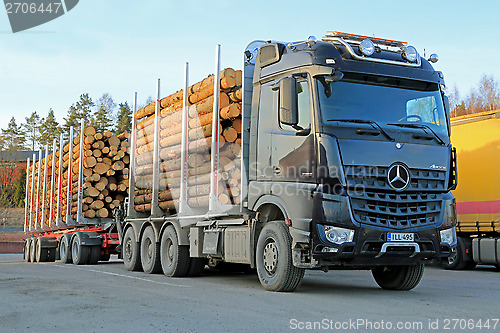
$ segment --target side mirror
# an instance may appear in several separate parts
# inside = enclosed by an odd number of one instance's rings
[[[450,133],[451,133],[451,122],[450,117],[451,119],[451,114],[449,102],[448,96],[447,96],[443,94],[443,100],[445,112],[446,115],[448,128]]]
[[[290,78],[285,78],[280,81],[280,98],[279,117],[281,123],[287,125],[294,126],[298,124],[298,108],[297,87],[295,78],[289,77]]]

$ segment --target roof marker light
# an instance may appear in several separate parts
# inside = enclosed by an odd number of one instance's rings
[[[439,58],[437,54],[433,53],[434,54],[431,54],[428,60],[429,61],[433,63],[434,63],[438,62]]]
[[[366,56],[371,56],[375,51],[375,46],[373,42],[368,38],[365,38],[359,45],[359,49],[362,54]]]
[[[417,59],[418,53],[414,46],[409,46],[407,47],[406,47],[403,53],[403,57],[410,62],[415,62]]]

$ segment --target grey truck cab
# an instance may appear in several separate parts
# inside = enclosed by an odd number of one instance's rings
[[[293,290],[298,286],[306,269],[370,269],[381,288],[410,290],[418,284],[423,274],[422,261],[448,256],[456,244],[455,225],[455,201],[450,192],[456,185],[456,159],[449,139],[450,131],[448,103],[443,91],[444,81],[442,73],[433,69],[431,62],[438,61],[435,53],[427,60],[420,56],[415,48],[403,42],[330,32],[320,41],[312,37],[306,41],[286,44],[272,41],[251,43],[246,51],[245,78],[252,77],[253,88],[249,126],[249,151],[248,198],[243,204],[251,211],[257,212],[255,263],[261,283],[269,290]]]

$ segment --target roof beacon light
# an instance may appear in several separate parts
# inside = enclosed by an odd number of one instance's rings
[[[375,51],[375,46],[373,42],[372,42],[369,38],[363,39],[359,45],[359,49],[362,54],[366,56],[372,56]]]
[[[403,57],[410,62],[415,62],[417,59],[418,53],[414,46],[409,46],[407,47],[406,47],[403,53]]]

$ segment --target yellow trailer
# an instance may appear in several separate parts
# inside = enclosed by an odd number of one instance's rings
[[[472,268],[479,264],[488,264],[495,265],[500,268],[500,110],[486,112],[451,118],[451,140],[453,145],[457,150],[458,185],[453,194],[456,198],[457,218],[457,231],[458,241],[457,254],[451,257],[443,266],[450,269],[457,269]]]

